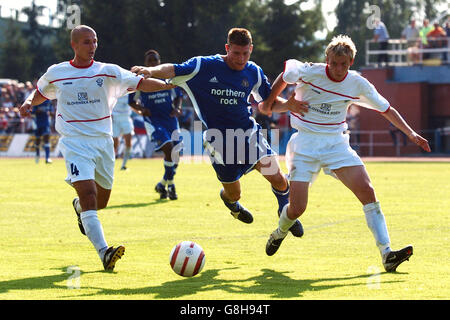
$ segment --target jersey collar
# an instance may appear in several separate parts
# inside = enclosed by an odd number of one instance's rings
[[[94,60],[92,59],[89,65],[85,66],[78,66],[74,64],[73,59],[68,62],[72,65],[72,66],[76,68],[83,69],[91,67],[94,62]]]
[[[348,71],[342,80],[336,80],[333,78],[332,77],[330,73],[329,74],[329,69],[327,64],[326,67],[326,74],[329,79],[334,82],[341,82],[345,80],[348,74]]]

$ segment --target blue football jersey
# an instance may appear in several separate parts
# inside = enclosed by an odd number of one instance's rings
[[[53,105],[51,101],[50,100],[46,100],[46,101],[39,105],[33,106],[32,113],[33,114],[35,118],[36,124],[38,128],[51,126],[50,125],[50,114],[53,110]]]
[[[265,100],[270,94],[271,88],[267,78],[260,67],[253,62],[249,61],[243,70],[238,71],[230,69],[220,54],[211,56],[201,56],[192,58],[183,63],[174,65],[176,76],[170,81],[174,84],[184,89],[190,98],[198,117],[208,129],[216,128],[220,130],[231,129],[239,129],[247,130],[256,126],[256,122],[251,115],[252,114],[250,96],[253,95],[254,99],[258,102]]]
[[[139,97],[142,106],[150,110],[152,116],[148,117],[144,117],[144,120],[148,122],[156,121],[160,123],[167,123],[171,125],[178,122],[177,117],[170,117],[170,115],[173,110],[173,101],[178,97],[182,97],[183,95],[182,90],[177,87],[177,88],[155,92],[139,92]],[[136,94],[132,92],[129,96],[129,102],[134,101]]]

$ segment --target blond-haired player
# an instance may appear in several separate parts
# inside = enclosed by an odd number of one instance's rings
[[[347,125],[345,120],[348,106],[354,104],[375,110],[408,136],[410,140],[429,153],[430,148],[426,139],[417,134],[387,100],[381,96],[370,82],[356,72],[348,70],[353,63],[356,52],[355,45],[349,37],[340,35],[332,39],[326,50],[326,63],[304,63],[293,59],[286,61],[284,70],[274,82],[270,96],[260,107],[261,111],[270,114],[272,101],[283,91],[287,84],[296,84],[296,99],[309,103],[309,111],[302,115],[291,112],[291,126],[298,130],[290,139],[287,149],[286,158],[291,186],[289,202],[283,209],[279,221],[279,227],[271,234],[266,246],[266,254],[273,255],[278,249],[292,223],[305,212],[308,200],[308,188],[323,167],[324,172],[337,178],[354,193],[363,206],[367,224],[373,235],[382,257],[382,262],[386,271],[395,271],[398,265],[409,258],[413,252],[412,246],[408,246],[398,251],[391,251],[390,240],[384,216],[364,164],[349,144],[349,135],[345,133]]]
[[[131,90],[156,91],[174,88],[159,79],[146,79],[116,65],[93,61],[97,45],[97,34],[90,26],[81,25],[71,30],[71,45],[75,55],[73,60],[52,65],[38,81],[37,90],[33,91],[20,108],[21,116],[27,116],[31,108],[49,99],[57,99],[56,129],[61,136],[59,143],[61,151],[64,157],[68,174],[66,180],[76,191],[79,196],[72,201],[77,217],[80,231],[85,234],[94,246],[103,264],[105,270],[113,270],[116,262],[124,253],[125,248],[121,246],[108,246],[103,233],[103,229],[96,211],[106,207],[110,197],[113,181],[115,155],[113,146],[111,112],[118,99]]]

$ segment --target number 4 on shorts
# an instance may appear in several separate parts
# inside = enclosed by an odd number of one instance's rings
[[[78,176],[79,175],[79,171],[76,166],[75,164],[71,163],[70,168],[71,166],[71,174],[74,175]]]

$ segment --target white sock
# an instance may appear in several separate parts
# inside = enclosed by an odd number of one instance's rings
[[[82,211],[82,210],[79,199],[77,198],[75,201],[75,206],[77,213],[83,212]]]
[[[131,148],[126,148],[124,152],[123,162],[122,163],[122,167],[125,167],[128,160],[129,160],[131,153]]]
[[[104,254],[108,246],[106,241],[104,237],[102,226],[98,218],[96,210],[89,210],[81,213],[80,215],[84,229],[85,229],[86,235],[91,242],[94,246],[100,258],[103,259]]]
[[[391,251],[390,244],[390,240],[386,224],[384,215],[381,210],[380,203],[378,202],[374,202],[363,206],[363,210],[365,214],[367,224],[373,235],[376,241],[376,244],[379,249],[382,256],[387,253]]]
[[[290,227],[295,223],[296,219],[292,220],[287,216],[287,211],[289,204],[287,204],[283,207],[279,220],[279,229],[282,233],[286,233],[288,232]]]
[[[168,182],[168,181],[164,179],[163,178],[160,182],[162,185],[167,186]]]

